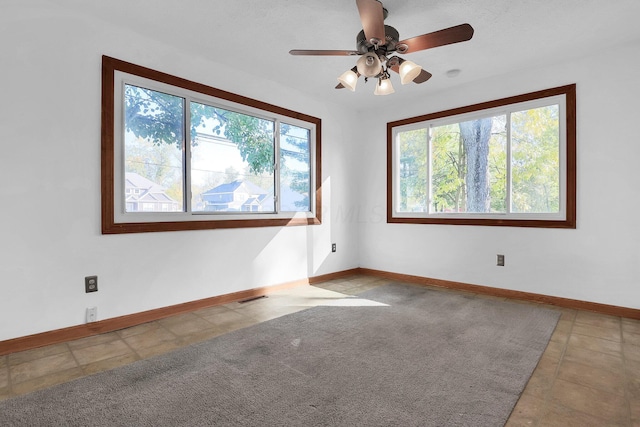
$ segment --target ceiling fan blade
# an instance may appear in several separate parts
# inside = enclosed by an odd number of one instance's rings
[[[343,83],[339,83],[335,88],[336,89],[342,89],[346,87],[341,84]]]
[[[356,51],[348,50],[307,50],[296,49],[288,51],[292,55],[300,55],[323,56],[348,56],[359,55],[360,53]]]
[[[467,23],[452,27],[404,40],[399,42],[398,45],[408,45],[407,49],[402,51],[402,53],[408,53],[437,47],[469,40],[472,38],[474,31],[473,27]]]
[[[383,5],[377,0],[356,0],[356,2],[359,12],[362,25],[366,39],[373,44],[384,45],[386,42],[385,38],[384,17]]]
[[[432,76],[432,74],[423,69],[419,75],[412,81],[417,84],[423,83],[430,79]]]

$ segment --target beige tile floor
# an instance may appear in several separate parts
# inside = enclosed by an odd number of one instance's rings
[[[546,350],[507,422],[507,426],[640,426],[640,321],[576,310],[547,307],[561,311],[561,318]],[[303,286],[274,293],[265,298],[245,303],[233,303],[204,309],[105,334],[27,351],[0,356],[0,400],[30,392],[162,353],[241,328],[317,305],[350,304],[354,300],[344,298],[387,283],[385,279],[368,276],[352,276],[312,286]],[[438,288],[441,292],[458,292]],[[477,294],[476,298],[493,298]]]

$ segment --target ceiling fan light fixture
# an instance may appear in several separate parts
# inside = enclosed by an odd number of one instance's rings
[[[358,72],[368,78],[377,76],[381,73],[382,69],[382,64],[377,54],[371,52],[367,52],[360,57],[357,62],[356,66]]]
[[[375,95],[385,95],[395,92],[390,81],[389,70],[399,74],[402,84],[414,83],[419,84],[423,83],[430,79],[433,75],[412,62],[393,56],[394,52],[401,55],[467,41],[472,38],[475,30],[470,24],[466,23],[401,40],[399,33],[395,28],[384,23],[388,13],[382,4],[381,0],[355,0],[360,17],[362,28],[356,35],[356,50],[309,50],[295,49],[288,51],[292,55],[327,56],[359,56],[356,62],[356,66],[338,77],[339,84],[335,86],[335,90],[346,88],[354,92],[358,78],[364,76],[365,84],[369,79],[377,78],[377,83],[374,91]],[[453,77],[451,70],[447,76]]]
[[[423,68],[411,61],[403,60],[399,68],[399,73],[401,81],[403,85],[410,83],[421,73],[422,69]]]
[[[395,91],[388,76],[383,76],[379,78],[379,79],[375,89],[374,92],[375,95],[386,95],[394,93]]]
[[[355,90],[359,75],[357,73],[357,68],[353,67],[352,69],[348,70],[338,77],[338,81],[345,87],[351,91],[355,91]]]

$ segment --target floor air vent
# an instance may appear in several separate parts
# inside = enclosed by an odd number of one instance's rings
[[[239,301],[240,305],[241,304],[253,301],[264,298],[268,298],[267,297],[266,295],[261,295],[263,296],[259,296],[248,298],[244,300]]]

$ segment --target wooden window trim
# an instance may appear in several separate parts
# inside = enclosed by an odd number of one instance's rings
[[[387,123],[387,223],[461,225],[530,227],[545,228],[576,228],[576,84],[568,85],[490,101],[452,109],[395,121]],[[566,104],[566,165],[566,181],[565,202],[566,216],[564,220],[547,220],[531,219],[459,218],[393,217],[393,128],[400,126],[488,109],[555,96],[565,94]]]
[[[101,123],[101,200],[102,234],[136,233],[227,228],[314,225],[321,223],[322,203],[321,156],[321,119],[195,82],[103,55],[102,60],[102,100]],[[180,221],[137,222],[115,222],[114,207],[115,190],[114,185],[114,114],[115,110],[114,95],[114,76],[116,71],[139,76],[181,88],[272,113],[315,124],[315,213],[313,217],[301,218],[236,219]]]

